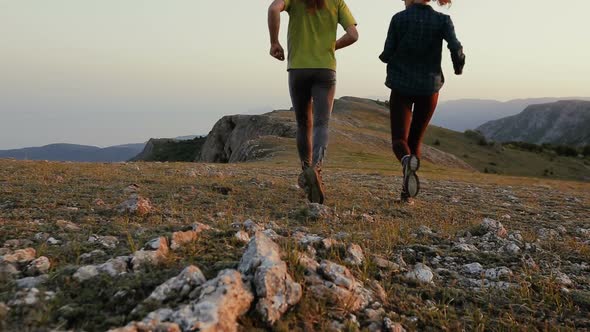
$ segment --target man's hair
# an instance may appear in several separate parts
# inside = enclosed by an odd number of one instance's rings
[[[324,8],[325,6],[325,0],[301,0],[305,2],[308,10],[311,11],[320,10]]]

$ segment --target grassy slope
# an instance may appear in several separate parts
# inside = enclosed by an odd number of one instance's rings
[[[331,125],[331,133],[327,164],[335,167],[346,168],[369,168],[377,170],[389,170],[396,164],[390,146],[389,114],[384,104],[362,99],[350,98],[345,102],[337,101]],[[429,126],[424,143],[442,151],[452,154],[466,162],[478,171],[483,172],[487,168],[490,173],[513,176],[540,177],[588,181],[590,177],[590,159],[584,159],[552,156],[546,153],[534,153],[506,147],[480,146],[477,142],[461,133],[435,126]],[[297,163],[294,140],[281,140],[280,144],[285,145],[285,151],[275,159],[279,164]],[[446,168],[436,165],[425,163],[423,171],[442,171]],[[291,112],[281,111],[273,114],[279,117],[293,117]],[[440,141],[440,145],[433,145],[436,140]],[[545,175],[545,170],[553,172]]]
[[[251,218],[261,224],[275,220],[284,236],[299,228],[328,237],[341,232],[349,233],[346,243],[359,243],[368,255],[377,254],[392,259],[408,246],[422,251],[421,245],[449,247],[458,234],[471,229],[485,217],[499,218],[510,213],[513,218],[504,222],[509,230],[519,230],[528,241],[535,242],[537,227],[554,227],[556,222],[571,229],[585,225],[585,207],[590,205],[589,184],[527,178],[500,177],[493,175],[431,171],[424,174],[425,193],[415,207],[399,206],[390,199],[400,184],[400,178],[392,176],[393,171],[375,171],[374,165],[360,164],[357,170],[328,167],[325,177],[328,187],[328,206],[341,215],[338,223],[308,220],[305,213],[305,204],[301,192],[293,187],[298,171],[295,166],[277,167],[274,161],[231,165],[211,165],[182,163],[88,164],[0,161],[0,227],[0,243],[13,238],[32,239],[37,232],[46,232],[65,242],[58,247],[40,243],[33,244],[39,254],[48,256],[53,264],[47,288],[60,290],[55,300],[23,311],[12,311],[7,319],[9,329],[54,326],[77,330],[102,331],[138,318],[129,315],[130,311],[159,284],[176,274],[189,264],[197,264],[209,279],[223,268],[235,267],[243,252],[242,245],[236,241],[231,223]],[[436,254],[452,256],[464,264],[476,259],[486,266],[505,265],[520,273],[513,279],[521,285],[512,292],[475,292],[466,290],[444,279],[438,280],[436,286],[419,286],[405,281],[400,273],[382,275],[371,260],[359,267],[350,267],[359,280],[377,278],[387,293],[386,311],[398,313],[390,318],[402,323],[411,330],[532,330],[550,326],[571,331],[586,318],[590,304],[560,292],[557,285],[541,271],[519,271],[519,260],[505,255],[489,255],[476,258],[467,254],[448,251]],[[100,278],[89,283],[79,284],[70,278],[81,254],[98,248],[86,241],[91,234],[116,235],[122,242],[114,249],[105,249],[109,257],[128,254],[150,239],[180,229],[197,221],[206,222],[222,231],[203,236],[195,243],[172,255],[163,266],[142,273],[115,278]],[[334,309],[306,293],[303,300],[275,328],[279,331],[325,330],[331,321],[326,313]],[[157,210],[147,217],[121,215],[112,211],[126,196],[122,190],[130,183],[139,184],[142,195],[149,197]],[[539,242],[538,246],[578,263],[590,260],[590,248],[568,234],[564,242]],[[280,242],[292,273],[297,280],[303,280],[293,255],[294,243],[287,238]],[[498,194],[500,189],[508,189],[522,199],[524,214],[504,205],[506,197]],[[54,225],[60,218],[71,221],[82,227],[81,232],[67,232]],[[412,235],[423,224],[438,232],[436,239],[418,238]],[[15,290],[11,283],[0,283],[0,301],[9,301]],[[240,320],[247,330],[262,327],[252,315]],[[342,253],[334,251],[324,258],[343,263]],[[362,214],[370,214],[376,220],[372,223],[364,222]],[[217,190],[220,186],[233,189],[227,196]],[[98,207],[92,201],[101,198],[107,206]],[[127,295],[123,298],[114,295],[124,289]],[[540,251],[534,260],[546,259]],[[191,170],[198,173],[198,177],[187,176]],[[450,203],[450,197],[458,199],[460,203]],[[578,196],[578,203],[566,199]],[[531,222],[531,215],[537,215],[535,222]],[[528,310],[514,312],[514,307]],[[63,310],[68,304],[73,310]]]

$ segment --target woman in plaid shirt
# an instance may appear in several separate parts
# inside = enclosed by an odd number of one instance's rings
[[[387,66],[386,86],[391,89],[390,104],[392,144],[393,151],[402,165],[404,178],[401,196],[402,202],[411,202],[411,198],[417,196],[420,185],[416,173],[420,165],[421,147],[423,136],[437,106],[439,91],[445,83],[441,65],[443,39],[447,41],[454,67],[455,74],[461,75],[465,61],[462,45],[457,38],[450,16],[437,12],[428,4],[431,0],[404,0],[407,9],[393,16],[383,52],[379,57]],[[436,0],[440,6],[450,4],[452,0]]]

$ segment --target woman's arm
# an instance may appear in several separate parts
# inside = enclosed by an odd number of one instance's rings
[[[271,47],[270,50],[270,55],[279,60],[283,62],[285,58],[284,51],[279,41],[280,19],[280,13],[285,10],[285,4],[284,0],[274,0],[272,4],[269,6],[268,13],[268,26],[269,30]]]
[[[396,46],[395,33],[395,15],[392,19],[389,27],[387,36],[384,48],[384,50],[380,56],[379,57],[381,61],[385,63],[389,63],[390,60],[393,55]]]
[[[336,41],[336,45],[335,49],[338,50],[349,46],[353,44],[358,41],[359,35],[358,31],[355,25],[352,25],[346,29],[346,34]]]
[[[445,28],[444,32],[443,37],[448,43],[448,47],[451,53],[451,58],[453,63],[454,69],[456,75],[461,75],[465,64],[465,60],[466,56],[463,52],[463,48],[462,45],[456,36],[454,25],[450,17],[448,17]]]

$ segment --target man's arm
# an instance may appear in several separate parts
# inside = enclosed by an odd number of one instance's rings
[[[388,64],[395,51],[397,44],[395,38],[396,34],[395,29],[396,31],[395,15],[391,21],[386,40],[383,52],[379,57],[381,61]]]
[[[353,44],[358,41],[359,36],[358,31],[356,27],[356,25],[350,25],[346,30],[346,34],[336,41],[336,45],[335,49],[338,50],[349,46]]]
[[[279,41],[280,21],[280,13],[285,10],[285,4],[284,0],[274,0],[272,4],[269,6],[268,13],[268,23],[270,38],[271,47],[270,50],[270,55],[277,59],[281,61],[285,60],[284,50],[281,45]]]

